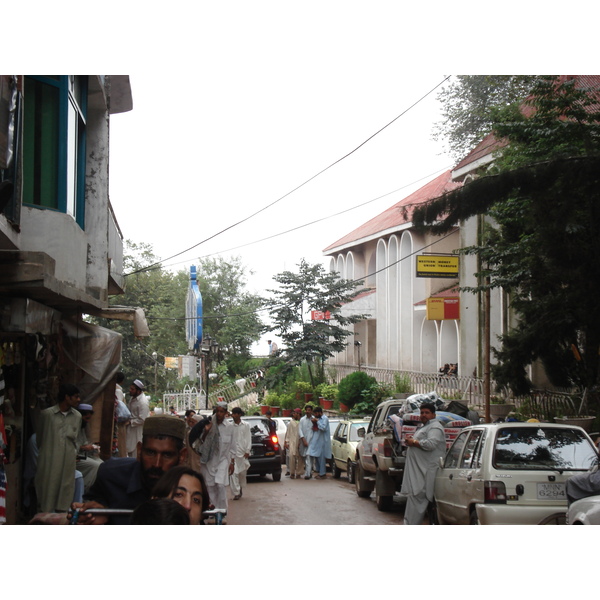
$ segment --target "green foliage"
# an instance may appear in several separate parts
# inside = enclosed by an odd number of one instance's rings
[[[362,290],[358,288],[356,282],[340,279],[336,273],[326,273],[322,264],[310,265],[303,259],[298,266],[298,273],[286,271],[275,276],[274,279],[281,287],[269,291],[274,297],[266,303],[273,324],[269,330],[278,332],[285,351],[275,359],[285,363],[290,368],[301,365],[306,365],[311,383],[313,387],[324,380],[324,361],[345,349],[348,335],[353,335],[348,326],[364,319],[367,315],[343,315],[340,308],[358,295]],[[330,320],[314,321],[307,320],[311,310],[318,310],[331,313]]]
[[[412,383],[409,374],[400,374],[396,373],[394,376],[394,385],[393,392],[398,394],[403,393],[412,393]]]
[[[489,287],[501,287],[510,294],[511,309],[519,316],[517,325],[501,337],[501,346],[495,350],[496,362],[492,373],[500,386],[508,386],[517,395],[525,394],[531,387],[527,367],[537,360],[541,361],[552,383],[557,386],[580,386],[592,391],[598,383],[600,335],[600,322],[595,299],[600,295],[600,237],[597,232],[600,220],[600,115],[597,90],[590,90],[573,79],[540,76],[535,80],[530,97],[523,106],[498,106],[492,113],[494,135],[509,142],[496,159],[494,171],[416,210],[414,224],[432,225],[439,218],[441,226],[428,227],[432,231],[440,233],[475,215],[489,215],[493,220],[478,244],[464,250],[479,257],[483,266],[480,275],[482,283],[468,291],[482,292],[487,286],[483,278],[489,277]],[[578,348],[581,361],[572,348]]]
[[[338,393],[338,386],[334,384],[325,384],[327,383],[319,385],[316,392],[325,399],[332,400],[336,400]]]
[[[338,385],[338,400],[342,403],[351,408],[356,404],[364,399],[363,392],[373,385],[377,384],[376,379],[362,371],[356,371],[344,377]]]
[[[370,385],[362,391],[362,400],[356,403],[352,408],[350,412],[353,414],[373,414],[381,401],[392,396],[393,391],[392,387],[388,384],[376,382]]]
[[[487,134],[491,131],[493,120],[493,111],[498,106],[505,106],[524,99],[528,94],[536,80],[535,76],[487,75],[454,76],[450,83],[444,87],[437,97],[442,105],[442,113],[444,120],[435,125],[433,136],[435,140],[446,139],[451,154],[457,161],[462,158]]]

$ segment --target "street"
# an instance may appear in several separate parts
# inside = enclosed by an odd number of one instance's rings
[[[269,477],[248,477],[248,485],[244,488],[242,498],[238,501],[229,500],[229,511],[225,523],[232,525],[402,525],[404,506],[397,498],[391,512],[381,512],[377,509],[373,495],[368,499],[358,498],[354,485],[349,483],[344,474],[340,479],[334,479],[329,472],[326,480],[317,480],[291,479],[282,475],[281,482],[275,482]]]

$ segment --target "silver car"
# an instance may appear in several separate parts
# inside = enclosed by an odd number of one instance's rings
[[[440,524],[538,524],[554,514],[567,511],[565,482],[572,474],[588,470],[597,461],[597,451],[588,434],[581,427],[548,423],[509,423],[483,424],[465,428],[456,439],[441,463],[435,479],[435,509],[432,513]]]

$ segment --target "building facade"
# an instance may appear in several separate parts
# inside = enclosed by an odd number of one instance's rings
[[[36,507],[23,505],[27,495],[23,478],[27,441],[35,431],[39,412],[55,403],[60,383],[73,383],[81,389],[82,402],[94,404],[93,436],[101,443],[103,457],[110,457],[114,398],[114,376],[121,360],[121,339],[117,333],[85,323],[84,315],[104,315],[111,295],[123,293],[123,238],[109,200],[109,142],[111,114],[132,110],[131,90],[128,76],[5,76],[0,77],[0,400],[2,459],[5,481],[5,520],[9,523],[23,522]]]

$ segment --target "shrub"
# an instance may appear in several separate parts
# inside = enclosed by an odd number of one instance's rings
[[[377,383],[376,379],[362,371],[355,371],[342,379],[338,385],[338,401],[351,408],[358,402],[363,401],[363,391]]]

